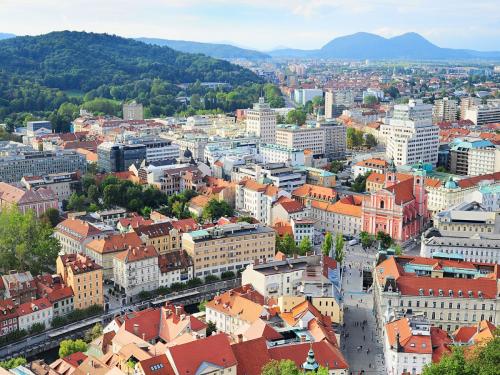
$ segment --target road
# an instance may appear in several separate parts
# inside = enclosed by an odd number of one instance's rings
[[[11,357],[21,355],[26,355],[28,351],[34,348],[38,348],[38,350],[46,350],[50,348],[50,343],[54,341],[60,342],[61,338],[59,337],[54,338],[55,335],[59,333],[66,338],[74,336],[75,332],[82,332],[92,325],[99,321],[105,323],[109,322],[117,315],[133,310],[139,310],[150,306],[152,303],[157,305],[168,300],[184,301],[183,296],[190,297],[193,293],[197,293],[208,296],[216,292],[227,290],[241,284],[241,279],[232,279],[203,285],[195,288],[187,289],[181,292],[163,296],[156,296],[149,300],[132,303],[124,306],[115,307],[100,315],[92,317],[57,328],[49,329],[38,335],[33,336],[29,336],[19,341],[0,348],[0,360]]]
[[[358,245],[354,246],[346,246],[345,254],[346,255],[344,264],[347,268],[343,276],[342,283],[344,298],[344,329],[342,333],[341,346],[343,352],[349,364],[351,374],[359,374],[363,369],[366,374],[385,374],[385,370],[383,362],[383,351],[381,341],[377,335],[375,319],[373,313],[373,301],[371,291],[368,293],[363,291],[362,286],[362,277],[360,271],[362,267],[369,270],[373,269],[375,258],[376,250],[365,251]]]

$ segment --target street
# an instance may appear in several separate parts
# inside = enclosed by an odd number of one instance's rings
[[[385,374],[385,370],[383,362],[383,352],[380,338],[377,336],[375,319],[372,313],[373,305],[372,293],[363,292],[362,285],[362,277],[360,269],[363,268],[372,270],[375,259],[376,250],[372,249],[365,252],[359,244],[355,246],[346,246],[345,251],[345,258],[344,265],[348,268],[343,276],[342,285],[344,296],[344,328],[343,335],[341,339],[341,348],[349,364],[351,374],[359,374],[363,369],[365,374]]]

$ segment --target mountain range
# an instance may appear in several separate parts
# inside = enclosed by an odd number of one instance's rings
[[[141,37],[135,39],[145,43],[162,46],[166,46],[179,51],[189,53],[200,53],[211,57],[225,59],[234,59],[238,58],[252,60],[270,58],[270,55],[262,52],[238,47],[229,44],[213,43],[207,43],[188,41]]]
[[[16,36],[16,35],[8,33],[0,33],[0,40],[5,39],[12,38]]]
[[[352,35],[339,37],[332,40],[319,49],[315,50],[285,49],[274,50],[268,53],[273,57],[314,58],[353,59],[381,59],[434,60],[457,59],[500,59],[500,51],[492,52],[485,52],[463,49],[440,48],[417,33],[408,33],[390,38],[386,38],[370,33],[360,32]]]

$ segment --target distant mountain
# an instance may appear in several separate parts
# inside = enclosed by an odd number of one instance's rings
[[[417,33],[408,33],[398,36],[390,38],[386,38],[370,33],[361,32],[354,34],[336,38],[331,41],[318,50],[307,50],[287,49],[275,50],[268,53],[273,57],[318,58],[361,59],[397,59],[420,60],[447,59],[500,59],[500,51],[496,52],[484,52],[461,49],[442,48],[435,45]]]
[[[140,38],[136,38],[136,40],[150,44],[162,46],[166,46],[179,51],[189,53],[200,53],[211,57],[223,59],[228,59],[243,58],[251,60],[271,58],[268,54],[267,54],[253,50],[237,47],[229,44],[205,43],[179,40],[173,40],[153,38],[146,38],[142,37]]]
[[[12,38],[16,36],[16,35],[8,33],[0,33],[0,40],[5,39]]]
[[[259,78],[251,71],[223,60],[218,60],[210,57],[179,52],[170,48],[146,44],[141,42],[112,35],[81,32],[61,31],[38,36],[22,36],[0,41],[0,72],[10,75],[17,75],[25,79],[31,79],[49,87],[65,90],[74,89],[85,92],[103,85],[121,85],[144,79],[157,78],[172,83],[194,82],[198,80],[208,82],[225,82],[235,85],[251,82],[260,82]]]

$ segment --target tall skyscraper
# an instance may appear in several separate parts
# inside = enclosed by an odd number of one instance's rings
[[[422,100],[410,100],[408,104],[394,106],[394,115],[390,120],[388,128],[387,146],[386,153],[387,158],[394,159],[395,165],[415,164],[420,161],[436,165],[438,157],[439,137],[439,128],[432,124],[432,105],[427,104],[423,104]]]
[[[325,92],[325,118],[330,119],[338,117],[342,114],[343,110],[350,108],[354,105],[354,93],[349,90],[341,90],[337,91],[329,91]]]
[[[254,103],[253,109],[248,110],[246,115],[247,131],[248,132],[260,137],[262,143],[275,143],[276,135],[276,113],[271,109],[269,104],[265,102],[264,98],[260,96],[258,103]]]

